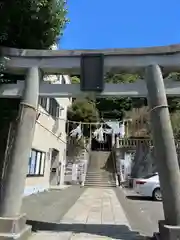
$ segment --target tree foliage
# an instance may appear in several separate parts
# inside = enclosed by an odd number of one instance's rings
[[[168,104],[170,113],[173,113],[180,110],[180,98],[168,98]]]
[[[98,111],[94,102],[89,100],[90,99],[76,99],[68,109],[68,113],[67,114],[68,120],[73,121],[89,123],[99,122],[99,111]],[[90,130],[90,125],[88,124],[83,126],[83,133],[85,136],[89,136]],[[70,131],[78,125],[79,124],[72,124],[70,123],[68,127],[69,127],[68,131]],[[91,130],[93,130],[96,126],[91,125]]]
[[[99,113],[96,107],[95,103],[87,99],[80,99],[82,100],[76,99],[68,109],[68,120],[80,122],[95,122],[99,121]]]
[[[109,98],[105,98],[97,99],[95,103],[96,107],[98,110],[102,118],[113,119],[121,119],[124,117],[124,113],[132,108],[132,99],[130,98],[125,98],[107,97]],[[105,82],[110,83],[119,83],[123,82],[124,83],[129,82],[133,82],[140,77],[137,75],[127,74],[121,73],[123,74],[117,74],[107,73],[105,76]],[[77,84],[75,83],[80,83],[80,79],[79,76],[72,76],[71,81],[72,79],[72,83]]]
[[[2,46],[19,48],[38,49],[48,49],[57,41],[57,37],[61,36],[68,20],[66,17],[67,12],[65,0],[0,0],[0,14],[1,18],[0,25],[0,45]],[[6,125],[12,113],[17,112],[19,104],[14,104],[14,99],[5,100],[1,99],[0,102],[0,117]],[[24,80],[24,76],[20,76],[8,74],[4,74],[4,68],[8,59],[0,56],[0,83],[16,83],[17,80]],[[2,129],[4,124],[1,124]]]
[[[126,113],[125,116],[126,118],[132,120],[128,123],[129,129],[129,136],[134,137],[150,137],[152,133],[151,131],[150,112],[148,107],[146,106],[145,106],[138,108],[134,108]],[[178,106],[177,109],[173,108],[170,104],[170,115],[172,127],[174,133],[174,137],[179,139],[180,135],[180,111]]]
[[[148,105],[147,100],[146,98],[125,98],[110,97],[106,98],[96,99],[96,106],[100,113],[101,117],[109,119],[121,119],[125,117],[126,117],[126,113],[127,111],[131,111],[132,109],[143,108],[143,107]],[[137,74],[124,73],[114,74],[110,73],[106,73],[105,77],[105,81],[108,83],[131,83],[136,81],[136,80],[142,78]],[[173,113],[180,109],[180,99],[178,98],[168,98],[168,102],[170,113]],[[173,78],[173,79],[178,81],[180,78],[180,73],[173,73],[175,72],[168,74],[170,75],[166,78]],[[79,76],[73,76],[72,78],[72,82],[75,83],[80,83],[80,79]]]
[[[126,98],[122,97],[116,98],[118,97],[111,97],[107,98],[104,98],[97,100],[97,104],[96,105],[101,114],[101,115],[103,118],[112,119],[121,119],[123,118],[126,111],[130,110],[133,106],[133,102],[131,98]],[[108,83],[129,83],[134,82],[138,79],[140,78],[138,74],[133,74],[123,73],[117,74],[107,73],[105,76],[105,81]]]
[[[171,122],[174,134],[174,137],[179,139],[180,137],[180,111],[176,111],[176,112],[171,113]]]
[[[136,108],[132,108],[132,110],[125,113],[125,118],[130,120],[128,123],[128,135],[131,137],[149,137],[151,133],[150,130],[150,119],[149,108],[146,106],[141,106],[143,107]]]
[[[107,97],[109,98],[105,98],[97,99],[96,105],[99,111],[102,118],[109,119],[121,119],[124,117],[124,113],[132,108],[132,100],[129,98],[119,98]]]
[[[74,84],[80,83],[80,78],[77,76],[72,76],[71,78],[71,82]]]
[[[110,73],[106,73],[105,77],[105,81],[108,83],[130,83],[134,82],[138,79],[140,79],[140,76],[137,74],[124,73],[114,74]]]
[[[40,0],[36,1],[30,0],[9,0],[11,1],[4,0],[0,0],[0,12],[1,16],[0,27],[0,45],[11,47],[23,48],[36,49],[48,49],[56,40],[57,36],[61,36],[68,20],[66,17],[67,11],[65,7],[66,3],[65,0]]]

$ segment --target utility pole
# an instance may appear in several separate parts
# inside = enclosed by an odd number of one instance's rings
[[[16,132],[15,139],[13,142],[12,150],[10,154],[10,159],[8,160],[8,164],[4,179],[3,180],[3,196],[0,203],[0,217],[15,217],[19,215],[21,207],[24,190],[25,184],[28,168],[28,163],[30,155],[34,133],[37,111],[39,92],[39,69],[36,67],[34,67],[29,69],[26,76],[23,96],[20,104],[19,117]]]
[[[159,174],[160,183],[163,201],[163,206],[164,210],[165,220],[164,224],[166,225],[179,227],[178,235],[174,239],[179,239],[178,236],[180,237],[180,177],[180,173],[175,144],[168,106],[163,79],[160,67],[157,65],[151,65],[146,68],[146,76],[148,95],[148,100],[150,109],[151,123],[153,138],[157,166]],[[163,233],[166,233],[166,237],[164,234],[162,239],[172,239],[169,231],[172,231],[172,229],[166,226],[166,231],[163,230]],[[167,233],[169,234],[169,238],[167,237]],[[160,230],[160,236],[161,234],[161,228]]]

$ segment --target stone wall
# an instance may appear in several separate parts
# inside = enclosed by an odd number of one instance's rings
[[[150,173],[157,172],[156,160],[155,155],[154,149],[153,147],[145,146],[143,147],[142,145],[137,148],[135,156],[133,163],[132,172],[132,174],[131,174],[133,178],[140,177],[144,176]],[[180,147],[177,147],[177,153],[179,164],[180,166]]]
[[[136,148],[135,152],[135,156],[132,165],[132,170],[131,174],[132,178],[135,178],[140,177],[144,175],[146,175],[147,170],[148,166],[147,161],[147,157],[150,152],[150,149],[146,142],[142,142],[144,143],[139,143]],[[150,157],[148,161],[152,162]]]
[[[140,177],[144,176],[150,173],[157,172],[157,168],[155,154],[154,149],[153,147],[145,146],[143,147],[142,145],[137,148],[135,156],[133,163],[132,172],[132,174],[131,174],[133,178]],[[180,148],[178,145],[176,149],[179,163],[180,166]]]

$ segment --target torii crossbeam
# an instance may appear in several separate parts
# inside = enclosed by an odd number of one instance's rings
[[[159,65],[165,75],[174,71],[180,71],[180,45],[169,45],[171,46],[144,48],[126,49],[87,50],[59,50],[55,51],[49,50],[30,50],[24,49],[2,48],[0,50],[2,55],[9,59],[5,64],[5,68],[9,73],[22,74],[26,74],[27,70],[33,67],[36,67],[44,73],[42,74],[79,74],[81,66],[81,58],[82,54],[96,54],[101,53],[104,57],[104,70],[105,72],[109,71],[115,73],[121,72],[136,73],[142,73],[147,66],[153,64]],[[106,97],[110,96],[123,97],[146,97],[147,93],[146,84],[142,79],[134,83],[124,84],[105,84],[104,91],[95,94],[99,97]],[[66,85],[49,84],[45,82],[40,84],[39,95],[46,97],[69,97],[73,96],[76,97],[80,95],[86,96],[90,93],[80,91],[80,85],[76,84]],[[0,98],[14,98],[21,97],[23,88],[23,83],[19,83],[15,84],[11,84],[1,85],[0,90]],[[180,83],[169,79],[165,82],[166,94],[171,97],[180,96]]]
[[[129,97],[133,98],[140,97],[147,97],[147,89],[145,80],[139,80],[134,83],[110,84],[105,84],[104,90],[102,92],[96,93],[96,97],[100,98],[105,97]],[[82,92],[80,88],[80,84],[51,84],[44,82],[40,84],[39,95],[39,96],[43,97],[60,98],[85,96],[89,96],[89,92]],[[20,81],[16,84],[5,84],[0,86],[0,98],[20,98],[22,95],[24,87],[24,82]],[[180,96],[180,82],[167,79],[165,82],[166,95],[170,97],[176,97]]]

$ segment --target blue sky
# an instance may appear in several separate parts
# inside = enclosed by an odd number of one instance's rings
[[[180,0],[67,0],[70,22],[64,32],[64,35],[60,42],[60,48],[65,49],[95,49],[110,48],[133,47],[149,46],[173,44],[180,42]]]

